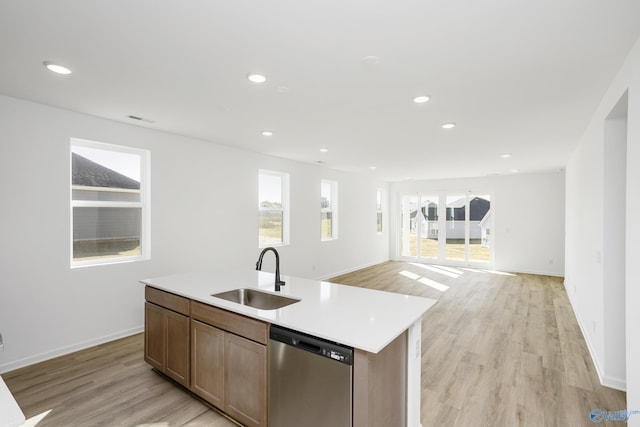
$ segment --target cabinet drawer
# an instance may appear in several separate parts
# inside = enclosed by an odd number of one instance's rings
[[[149,286],[145,286],[145,298],[147,301],[184,315],[189,316],[190,310],[190,300],[186,298],[167,292],[159,290]]]
[[[249,339],[256,342],[266,345],[268,338],[268,328],[266,323],[224,310],[194,301],[192,301],[191,310],[191,317],[197,320]]]

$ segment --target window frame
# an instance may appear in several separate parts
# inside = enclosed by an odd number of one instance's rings
[[[150,151],[132,147],[100,142],[77,138],[70,138],[69,153],[69,173],[70,227],[70,268],[76,268],[125,263],[151,259],[150,229]],[[74,208],[92,208],[112,208],[141,209],[140,226],[140,254],[127,256],[108,256],[86,260],[74,260]],[[109,151],[136,155],[140,157],[140,201],[73,200],[73,190],[110,191],[99,187],[73,186],[73,163],[72,159],[74,147],[83,147]],[[132,190],[118,189],[114,192],[130,193]]]
[[[258,169],[258,217],[258,248],[263,248],[271,246],[280,247],[289,245],[290,239],[289,229],[290,219],[289,197],[290,193],[290,178],[288,173],[263,169]],[[282,212],[282,240],[278,243],[271,242],[261,243],[260,238],[260,212],[264,211],[278,211]],[[265,208],[261,207],[260,194],[260,184],[262,175],[271,176],[275,176],[280,178],[281,204],[281,208],[272,208],[274,207]]]
[[[332,241],[338,239],[338,182],[324,179],[322,179],[320,185],[320,233],[321,241]],[[331,237],[324,237],[322,234],[322,214],[331,213]],[[322,188],[323,184],[328,184],[330,187],[330,207],[326,208],[322,206]]]

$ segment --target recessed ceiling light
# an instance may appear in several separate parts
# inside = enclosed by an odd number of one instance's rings
[[[510,153],[505,153],[500,156],[500,157],[504,158],[508,158],[512,156],[512,154]]]
[[[517,169],[511,169],[510,172],[513,173],[517,173],[520,171]]]
[[[272,136],[273,134],[273,132],[271,131],[265,130],[261,132],[261,135],[266,136]]]
[[[248,74],[247,77],[248,80],[254,83],[263,83],[267,80],[265,76],[260,74]]]
[[[58,64],[53,63],[49,61],[44,61],[43,64],[46,68],[53,72],[60,74],[67,75],[71,74],[71,70],[68,68]]]
[[[454,123],[445,123],[440,126],[444,129],[450,129],[456,127],[456,124]]]
[[[321,147],[319,151],[323,153],[325,153],[329,151],[329,149],[325,147]]]
[[[372,166],[369,167],[370,171],[371,169],[372,171],[377,169],[377,167],[372,165]]]
[[[413,101],[416,103],[425,103],[429,101],[430,99],[430,97],[425,95],[421,95],[414,98]]]

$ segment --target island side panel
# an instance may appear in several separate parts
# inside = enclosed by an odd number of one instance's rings
[[[407,352],[408,332],[405,331],[376,355],[359,349],[355,349],[353,373],[354,382],[353,393],[353,427],[374,427],[407,426]]]
[[[421,358],[422,350],[421,346],[422,326],[422,318],[420,318],[407,330],[408,336],[407,361],[407,426],[421,426],[421,371],[422,367]]]

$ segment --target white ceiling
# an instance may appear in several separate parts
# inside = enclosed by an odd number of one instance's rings
[[[562,168],[604,93],[640,33],[640,1],[636,0],[320,0],[0,0],[0,93],[105,118],[310,163],[325,161],[327,167],[370,174],[386,180],[449,178],[538,171]],[[74,70],[71,76],[54,75],[42,66],[44,60],[56,61]],[[246,74],[252,72],[264,73],[268,79],[262,86],[247,82]],[[425,93],[432,97],[426,104],[416,105],[411,99]],[[444,131],[440,126],[446,122],[457,122],[457,128]],[[150,119],[153,123],[133,121],[129,115]],[[362,59],[368,56],[379,57],[377,65]],[[262,137],[261,130],[273,130],[273,137]],[[514,156],[505,160],[499,155],[509,152]]]

